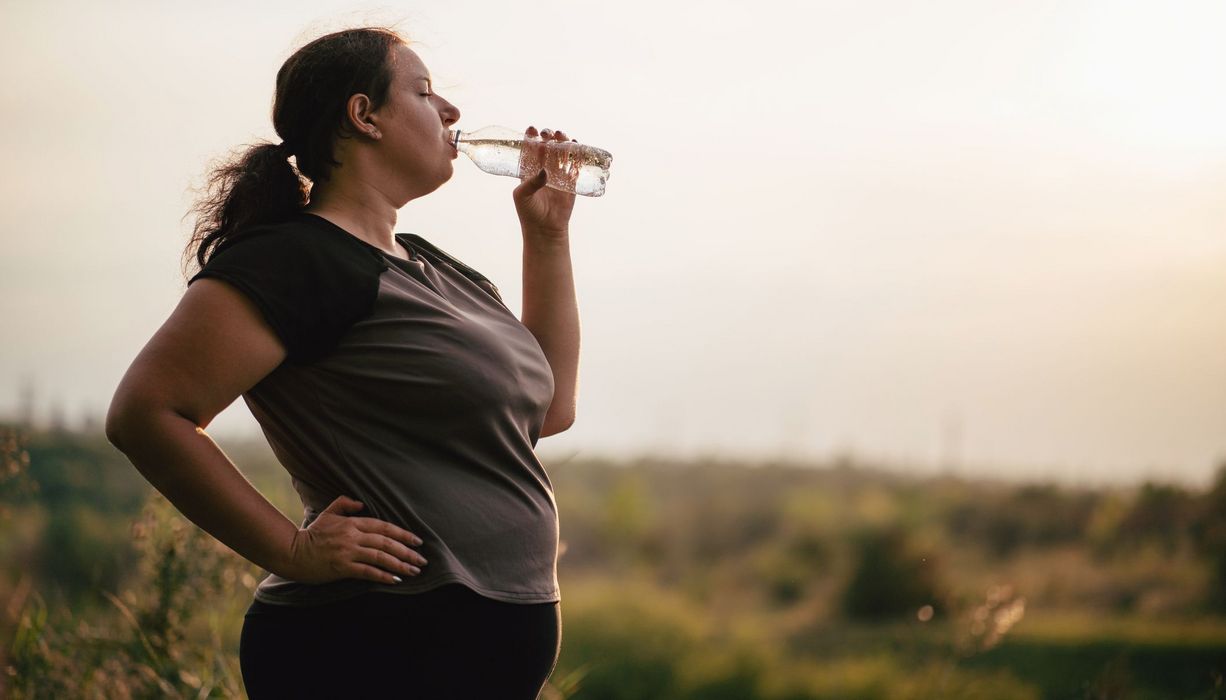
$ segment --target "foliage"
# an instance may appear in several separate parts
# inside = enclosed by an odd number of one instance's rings
[[[1185,489],[1175,486],[1151,483],[1146,483],[1141,488],[1126,514],[1116,527],[1115,542],[1117,546],[1137,546],[1148,542],[1156,543],[1168,552],[1174,552],[1188,532],[1197,515],[1195,507],[1196,497]]]
[[[138,573],[121,595],[104,592],[118,614],[95,620],[56,614],[36,592],[20,615],[11,646],[7,670],[13,698],[174,698],[241,697],[241,686],[234,657],[222,647],[217,615],[202,620],[237,584],[253,589],[259,571],[184,519],[160,494],[153,494],[131,529],[139,552]],[[207,623],[207,644],[201,645],[197,634],[200,622]]]
[[[898,528],[865,530],[856,537],[854,545],[857,561],[856,566],[842,596],[843,611],[853,619],[878,621],[912,615],[927,606],[928,615],[945,610],[945,596],[937,579],[937,563],[932,554],[922,555],[915,551],[908,541],[905,532]]]
[[[30,464],[30,457],[28,449],[28,439],[24,431],[15,426],[0,425],[0,523],[10,515],[9,504],[31,500],[38,492],[38,483],[29,476]]]
[[[1226,466],[1206,492],[1153,484],[1136,489],[1077,490],[1040,484],[1013,485],[952,478],[915,479],[845,460],[835,465],[743,464],[713,460],[682,462],[647,458],[624,464],[589,458],[550,466],[562,524],[563,654],[543,698],[653,698],[767,700],[858,698],[1216,697],[1226,665],[1226,621],[1203,614],[1226,609]],[[0,695],[15,697],[241,697],[236,645],[243,613],[260,572],[184,519],[100,436],[31,433],[0,432],[0,598],[7,614],[0,622]],[[226,452],[258,488],[292,519],[300,507],[287,477],[266,446],[235,443]],[[1063,632],[1050,622],[1087,619]]]
[[[920,663],[880,649],[866,655],[833,655],[820,660],[789,656],[775,645],[750,635],[720,632],[713,616],[685,599],[643,581],[623,581],[617,585],[597,583],[581,586],[581,593],[568,598],[566,638],[558,668],[561,673],[579,672],[573,697],[577,700],[626,700],[642,698],[665,700],[832,700],[840,698],[996,698],[1030,700],[1039,697],[1035,689],[1003,670],[961,670],[949,659],[927,659]]]
[[[1208,561],[1211,578],[1209,592],[1206,598],[1207,606],[1218,613],[1226,613],[1226,465],[1222,465],[1218,470],[1214,484],[1198,507],[1199,515],[1194,526],[1198,547]]]
[[[982,544],[996,558],[1010,557],[1024,546],[1049,547],[1082,540],[1091,521],[1098,498],[1095,494],[1071,494],[1050,485],[1028,485],[1001,493],[991,490],[984,494],[984,498],[968,499],[951,508],[946,518],[947,527],[952,535],[961,542]]]

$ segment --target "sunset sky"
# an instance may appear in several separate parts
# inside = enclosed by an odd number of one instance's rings
[[[4,174],[0,176],[0,417],[18,413],[22,386],[34,386],[36,416],[103,414],[122,373],[184,293],[178,262],[192,222],[183,218],[211,160],[242,144],[276,138],[269,117],[275,71],[298,46],[323,33],[354,25],[393,23],[414,41],[440,92],[462,110],[460,126],[552,127],[614,153],[607,195],[578,201],[571,234],[583,332],[578,421],[569,432],[540,441],[541,456],[666,454],[814,458],[850,453],[915,470],[1097,482],[1153,478],[1203,484],[1226,458],[1226,26],[1226,3],[1215,0],[1177,2],[946,0],[935,1],[510,3],[174,2],[9,2],[0,5]],[[520,239],[510,195],[516,181],[486,175],[461,156],[451,183],[402,209],[397,230],[420,234],[493,279],[512,308],[520,309]],[[240,400],[208,428],[218,439],[259,431]]]

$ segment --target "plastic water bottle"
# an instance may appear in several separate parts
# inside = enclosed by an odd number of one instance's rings
[[[523,133],[502,126],[488,126],[475,131],[451,130],[452,142],[458,151],[468,156],[481,170],[496,175],[520,178],[521,174],[534,175],[545,168],[548,187],[585,196],[600,196],[604,194],[612,158],[608,151],[576,142],[546,141],[543,159],[529,149],[522,148],[526,141],[542,142],[540,137],[530,137]]]

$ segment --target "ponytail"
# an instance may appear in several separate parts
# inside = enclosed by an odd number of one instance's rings
[[[192,258],[203,268],[217,247],[250,226],[284,221],[304,208],[308,200],[309,186],[290,162],[285,144],[262,143],[249,147],[246,151],[215,168],[208,179],[207,193],[191,210],[197,215],[192,237],[184,253],[185,263]]]

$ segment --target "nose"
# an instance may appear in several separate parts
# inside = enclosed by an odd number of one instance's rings
[[[444,99],[444,108],[439,111],[445,126],[450,126],[459,120],[461,114],[459,109],[454,105]]]

